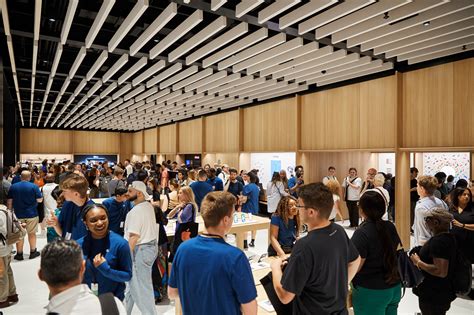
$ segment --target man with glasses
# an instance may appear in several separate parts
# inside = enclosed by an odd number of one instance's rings
[[[283,260],[279,257],[272,262],[273,285],[278,296],[282,303],[286,304],[293,301],[293,314],[348,314],[346,307],[346,300],[348,289],[348,285],[357,272],[361,259],[355,247],[341,226],[331,223],[328,219],[333,206],[333,195],[323,183],[311,183],[300,188],[298,196],[298,206],[301,220],[308,225],[308,235],[296,242],[286,268],[282,272]]]
[[[376,174],[377,176],[377,170],[374,168],[369,168],[367,172],[367,176],[365,180],[362,184],[360,194],[362,195],[366,190],[375,188],[374,183],[374,179]]]

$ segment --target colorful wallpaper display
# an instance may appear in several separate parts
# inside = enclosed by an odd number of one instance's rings
[[[423,174],[428,175],[433,175],[438,172],[442,171],[448,175],[452,175],[455,177],[454,182],[460,179],[466,179],[466,180],[470,178],[470,153],[423,153]]]

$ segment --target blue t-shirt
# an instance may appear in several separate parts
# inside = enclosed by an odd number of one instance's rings
[[[235,182],[230,182],[228,188],[228,192],[232,193],[235,197],[238,197],[243,190],[243,184],[239,181],[238,180],[234,183]]]
[[[206,182],[199,181],[195,181],[197,182],[193,182],[190,186],[195,196],[195,200],[197,204],[199,209],[200,209],[201,203],[204,198],[208,193],[213,191],[213,187]]]
[[[182,223],[194,222],[195,220],[196,212],[194,208],[193,210],[193,205],[189,203],[189,204],[186,205],[183,210],[178,216],[179,216],[179,220],[176,221],[176,227],[175,231],[177,234],[177,232],[181,222]]]
[[[247,197],[247,201],[243,204],[242,208],[242,212],[257,214],[259,211],[259,193],[260,191],[258,187],[255,183],[251,183],[249,184],[244,186],[243,189],[243,195]]]
[[[88,205],[94,204],[93,200],[88,200],[84,205],[80,207],[71,201],[66,201],[63,205],[58,220],[62,230],[62,237],[68,239],[77,240],[83,237],[87,234],[87,230],[85,225],[82,220],[81,213],[83,208],[84,208]]]
[[[19,174],[15,175],[12,179],[11,185],[12,184],[13,186],[13,184],[21,182],[21,175],[17,175]],[[34,183],[34,179],[33,176],[32,176],[29,182],[32,183]]]
[[[109,217],[108,215],[109,221],[109,230],[110,230],[118,234],[123,236],[124,232],[123,227],[127,213],[132,209],[130,201],[120,202],[116,201],[115,197],[111,197],[106,199],[101,204],[106,207],[108,211]]]
[[[294,188],[292,187],[296,186],[297,182],[298,182],[296,177],[294,176],[292,176],[288,181],[288,188]],[[294,191],[294,192],[290,194],[296,198],[298,197],[296,191]],[[300,184],[303,184],[303,181],[301,181]]]
[[[21,219],[38,217],[37,204],[38,206],[37,199],[42,198],[42,195],[39,189],[36,185],[26,181],[21,181],[16,183],[11,186],[8,192],[8,199],[13,199],[13,207],[15,211],[16,216]]]
[[[284,221],[280,216],[276,215],[272,215],[271,220],[271,224],[278,227],[279,228],[278,233],[278,241],[281,245],[285,246],[289,246],[291,247],[293,246],[296,239],[296,223],[294,219],[288,219],[288,225],[286,225]]]
[[[213,178],[215,179],[208,179],[206,182],[214,188],[214,191],[223,191],[224,189],[222,180],[218,177]]]
[[[246,304],[255,299],[257,295],[252,274],[248,260],[243,252],[237,248],[228,244],[220,238],[210,238],[198,236],[181,244],[174,258],[169,281],[169,286],[178,289],[181,299],[183,314],[196,314],[217,315],[224,314],[228,315],[241,314],[241,304]]]
[[[120,300],[124,300],[125,283],[131,279],[132,275],[132,261],[130,249],[128,242],[118,234],[110,231],[109,236],[102,239],[93,239],[90,234],[85,237],[80,238],[77,242],[82,248],[86,262],[86,270],[84,276],[83,282],[90,287],[92,283],[97,283],[99,294],[111,292]],[[98,253],[102,253],[106,261],[96,268],[93,264],[93,259]]]

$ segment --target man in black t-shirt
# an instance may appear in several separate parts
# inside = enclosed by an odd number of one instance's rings
[[[284,271],[282,272],[283,261],[278,257],[272,264],[273,284],[276,292],[282,303],[287,304],[293,300],[293,314],[348,314],[346,307],[346,300],[348,289],[348,285],[356,273],[360,264],[360,257],[355,247],[342,227],[329,221],[328,219],[333,207],[333,195],[323,183],[312,183],[301,187],[298,194],[298,206],[300,218],[308,225],[308,235],[297,241]]]

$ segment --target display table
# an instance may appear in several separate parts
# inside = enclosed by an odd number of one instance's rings
[[[236,234],[236,247],[237,247],[243,250],[244,248],[244,241],[246,238],[246,232],[260,230],[267,230],[270,236],[270,219],[263,217],[256,216],[252,216],[250,221],[234,223],[228,234]],[[176,226],[176,219],[170,219],[166,227],[166,232],[168,237],[174,237]],[[201,233],[205,231],[204,223],[202,218],[199,214],[196,219],[196,221],[199,225],[198,232]]]
[[[108,198],[93,198],[95,199],[90,199],[96,204],[102,204],[103,201],[107,199]]]

